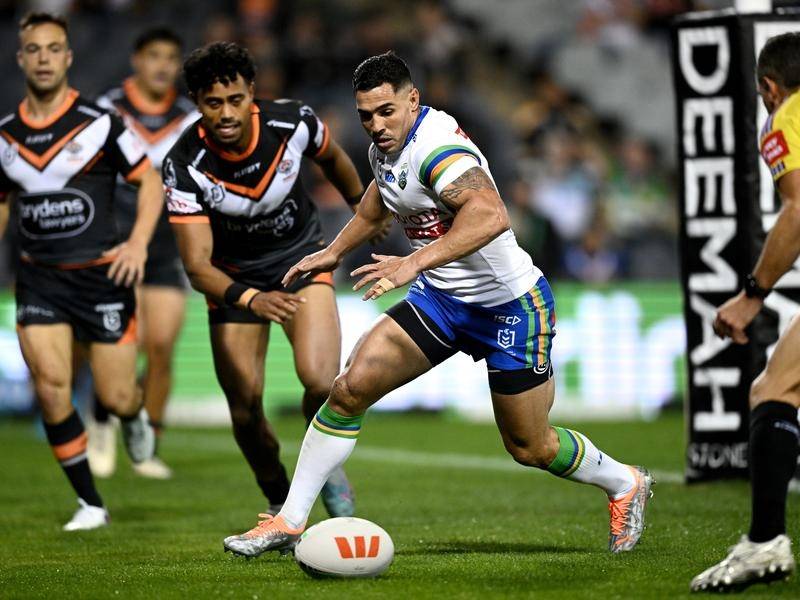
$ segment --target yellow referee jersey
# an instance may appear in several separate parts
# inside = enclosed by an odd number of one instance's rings
[[[791,95],[770,115],[763,128],[760,143],[760,151],[763,158],[769,167],[774,180],[776,181],[786,173],[800,168],[800,92],[796,92]]]

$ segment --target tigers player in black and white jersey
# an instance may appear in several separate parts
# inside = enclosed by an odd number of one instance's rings
[[[67,71],[72,62],[65,20],[46,13],[31,13],[20,22],[18,63],[26,79],[26,96],[14,112],[0,119],[0,193],[10,192],[16,206],[21,251],[16,283],[17,323],[21,350],[30,369],[49,444],[78,496],[80,507],[64,530],[92,529],[106,524],[109,516],[95,487],[86,458],[87,435],[71,400],[73,342],[85,347],[100,401],[121,419],[127,449],[134,463],[151,458],[155,443],[136,385],[136,331],[134,285],[141,281],[149,241],[162,208],[161,181],[139,140],[118,117],[85,100],[67,84]],[[113,224],[113,192],[118,175],[139,186],[137,219],[127,239],[119,236]]]
[[[322,247],[323,241],[317,210],[298,177],[304,159],[311,158],[352,206],[360,200],[364,188],[352,163],[310,107],[295,101],[262,101],[254,99],[255,64],[247,51],[233,43],[217,43],[195,50],[183,65],[187,87],[203,117],[184,133],[166,157],[162,168],[170,218],[191,285],[208,298],[212,348],[217,376],[229,404],[236,439],[274,513],[284,502],[290,482],[279,459],[279,445],[265,418],[263,408],[264,367],[270,322],[281,324],[293,348],[296,371],[304,389],[302,407],[308,421],[327,396],[340,364],[340,332],[331,272],[304,279],[287,289],[280,282],[287,269],[303,256]],[[347,516],[353,513],[352,491],[342,469],[331,475],[321,494],[331,516]]]
[[[160,170],[163,159],[185,129],[200,117],[192,101],[178,93],[176,85],[181,69],[183,43],[179,36],[168,28],[159,27],[145,30],[136,38],[131,59],[133,74],[120,85],[108,91],[97,100],[98,105],[119,114],[127,125],[145,144],[153,167]],[[163,419],[172,381],[172,361],[175,344],[183,322],[186,302],[187,281],[165,210],[159,220],[149,247],[143,280],[137,291],[137,312],[140,346],[146,357],[142,384],[145,405],[158,439],[162,430]],[[116,461],[115,429],[101,403],[95,402],[94,422],[90,423],[88,455],[91,468],[96,476],[107,477],[114,473]],[[135,224],[137,203],[135,187],[121,180],[115,195],[115,212],[120,231],[126,236]],[[171,475],[171,469],[158,457],[133,465],[135,473],[148,477],[167,480]]]

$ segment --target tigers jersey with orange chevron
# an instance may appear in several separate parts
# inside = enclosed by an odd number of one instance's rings
[[[118,113],[128,127],[137,133],[146,146],[148,155],[154,167],[160,169],[164,158],[186,128],[199,119],[199,114],[191,100],[178,94],[175,89],[171,90],[162,101],[155,103],[144,98],[137,89],[132,79],[124,80],[123,85],[111,89],[97,99],[98,106]]]
[[[787,98],[768,118],[762,130],[760,142],[760,149],[762,157],[768,166],[775,182],[786,173],[800,168],[800,92],[795,92]]]
[[[145,149],[138,137],[124,125],[120,118],[83,99],[76,90],[70,90],[61,106],[48,120],[36,121],[29,116],[24,100],[15,112],[0,119],[0,192],[17,191],[17,213],[22,257],[41,264],[54,266],[81,265],[101,260],[104,252],[120,242],[120,237],[114,224],[114,191],[118,174],[133,182],[150,164]]]
[[[326,150],[329,139],[328,130],[310,107],[294,100],[254,101],[251,111],[252,137],[248,147],[242,154],[233,154],[217,146],[199,121],[187,129],[165,159],[162,167],[170,223],[210,222],[214,243],[212,261],[222,270],[235,271],[276,263],[293,254],[296,248],[323,241],[316,208],[299,178],[302,158],[317,156]]]
[[[455,216],[454,212],[438,198],[442,190],[471,168],[480,167],[492,178],[487,160],[454,119],[444,112],[423,105],[402,149],[396,153],[382,154],[373,143],[369,150],[370,164],[383,201],[403,228],[413,250],[429,244],[448,232]],[[512,231],[508,230],[475,252],[460,259],[424,272],[426,280],[436,288],[465,302],[493,306],[514,300],[530,290],[542,274],[525,251],[520,248]]]

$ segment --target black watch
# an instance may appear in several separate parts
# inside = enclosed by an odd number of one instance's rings
[[[772,289],[767,289],[760,287],[752,274],[748,274],[745,278],[744,292],[747,297],[756,298],[763,300],[771,293]]]

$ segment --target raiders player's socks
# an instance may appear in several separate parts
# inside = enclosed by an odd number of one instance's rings
[[[103,503],[95,487],[86,455],[87,437],[83,424],[77,412],[73,411],[69,417],[60,423],[54,424],[44,423],[44,428],[53,452],[56,457],[78,496],[91,506],[103,507]]]
[[[95,393],[93,397],[93,415],[94,421],[100,424],[104,424],[108,423],[110,415],[109,411],[104,407]]]
[[[756,406],[751,413],[749,447],[749,459],[752,501],[751,525],[748,538],[754,542],[766,542],[785,532],[785,516],[788,485],[797,467],[798,445],[800,434],[798,427],[798,409],[790,404],[778,401],[768,401]]]
[[[286,471],[279,458],[279,444],[269,432],[263,413],[258,415],[252,415],[243,422],[234,422],[233,428],[234,436],[241,450],[254,473],[259,486],[271,505],[278,505],[284,503],[289,487],[289,481]]]
[[[348,417],[335,412],[326,403],[318,411],[305,435],[287,499],[279,513],[290,527],[299,528],[304,526],[313,505],[323,486],[333,471],[342,465],[354,449],[364,415]]]
[[[559,427],[553,427],[558,436],[559,442],[559,449],[555,458],[547,468],[549,472],[557,476],[580,482],[594,485],[603,489],[609,497],[613,498],[629,492],[636,482],[635,476],[629,467],[617,461],[608,455],[599,451],[591,441],[579,432]]]

